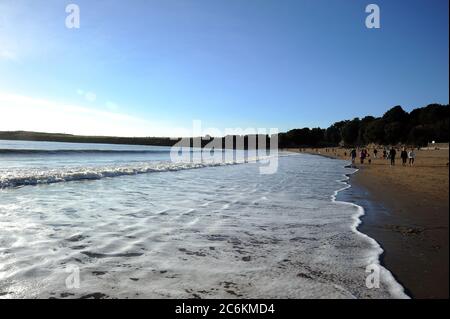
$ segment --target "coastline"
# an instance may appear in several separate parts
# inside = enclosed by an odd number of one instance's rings
[[[449,269],[448,220],[448,169],[444,164],[448,159],[448,150],[440,151],[422,151],[418,153],[417,167],[402,167],[401,164],[393,168],[388,166],[386,160],[381,159],[373,160],[372,164],[357,165],[358,171],[350,176],[348,183],[352,186],[339,193],[338,199],[361,206],[365,210],[365,214],[360,217],[361,223],[358,227],[358,231],[376,240],[384,251],[380,258],[380,263],[391,272],[397,281],[405,288],[405,292],[412,298],[448,298],[449,293],[448,276]],[[340,149],[331,154],[323,149],[309,149],[302,152],[331,158],[348,159],[343,154],[349,150]],[[294,149],[289,151],[300,152]]]
[[[362,222],[358,229],[363,233],[373,238],[380,244],[384,251],[380,258],[380,262],[393,273],[399,283],[404,286],[407,294],[413,298],[448,298],[449,293],[448,214],[448,204],[419,197],[414,197],[409,193],[395,189],[392,185],[387,185],[380,179],[373,178],[363,171],[352,176],[349,181],[353,187],[347,190],[351,198],[347,199],[365,208],[366,214],[361,218]]]
[[[381,276],[383,281],[393,298],[398,299],[409,299],[411,296],[407,289],[403,286],[391,271],[387,269],[383,261],[383,256],[385,252],[383,248],[378,241],[361,230],[359,226],[363,223],[363,219],[367,212],[367,207],[371,205],[363,205],[363,203],[357,202],[355,201],[353,196],[349,196],[348,190],[352,190],[353,187],[350,182],[352,176],[358,172],[357,168],[353,173],[346,174],[344,175],[345,179],[340,181],[345,185],[342,189],[336,190],[332,196],[332,201],[338,203],[358,207],[358,213],[352,216],[353,220],[352,231],[359,236],[371,242],[376,252],[375,258],[370,261],[370,264],[375,264],[381,267]]]

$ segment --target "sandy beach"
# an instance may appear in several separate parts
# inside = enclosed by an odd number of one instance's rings
[[[357,167],[359,171],[350,178],[351,189],[341,196],[364,207],[366,212],[359,229],[378,241],[385,251],[381,261],[405,288],[412,298],[448,298],[449,292],[448,278],[449,260],[448,234],[449,173],[447,164],[449,160],[449,150],[418,150],[414,167],[403,167],[399,157],[395,167],[390,166],[388,160],[380,158],[375,159],[371,149],[372,163],[360,164],[358,159]],[[330,148],[328,149],[301,149],[302,152],[349,160],[350,149]],[[299,148],[289,150],[299,152]],[[382,155],[379,148],[378,157]]]

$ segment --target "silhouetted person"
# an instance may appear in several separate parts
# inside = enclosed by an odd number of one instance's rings
[[[378,158],[377,157],[378,150],[376,149],[375,148],[373,152],[374,154],[374,158]]]
[[[363,164],[364,164],[364,159],[365,161],[366,155],[365,150],[364,149],[360,151],[360,163]]]
[[[402,160],[402,166],[406,166],[407,164],[408,154],[405,148],[403,148],[401,152],[400,156]]]
[[[397,153],[395,149],[392,147],[390,151],[389,150],[390,165],[393,166],[395,165],[395,161],[396,153]]]
[[[355,165],[355,161],[357,156],[357,152],[356,149],[352,149],[352,151],[350,153],[353,167]]]

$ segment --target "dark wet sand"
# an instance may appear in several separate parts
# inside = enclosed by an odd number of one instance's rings
[[[449,298],[449,244],[448,221],[449,211],[448,202],[433,200],[395,187],[386,183],[381,179],[370,178],[363,172],[359,172],[350,178],[350,182],[354,189],[350,192],[364,194],[363,198],[354,197],[355,202],[366,209],[366,214],[362,219],[362,225],[358,228],[362,232],[377,240],[385,251],[381,261],[390,270],[401,284],[406,288],[409,295],[414,298]],[[377,204],[371,205],[364,201],[369,201]]]

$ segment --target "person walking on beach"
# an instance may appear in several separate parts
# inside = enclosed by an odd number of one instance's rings
[[[411,166],[415,165],[414,164],[416,155],[413,148],[408,152],[409,164]]]
[[[364,164],[364,163],[366,156],[366,150],[364,149],[363,148],[360,152],[360,163],[363,164]]]
[[[355,162],[357,155],[356,149],[352,149],[352,151],[350,153],[352,162],[352,166],[356,165],[355,164]]]
[[[406,148],[403,148],[401,152],[400,156],[402,160],[402,166],[406,166],[407,164],[408,154],[406,150]]]
[[[395,166],[395,161],[396,153],[397,153],[395,149],[394,148],[393,146],[389,152],[390,164],[391,166]]]
[[[385,148],[383,151],[383,159],[387,159],[387,152]]]
[[[374,149],[373,153],[374,155],[375,160],[377,157],[378,150],[376,149]]]

